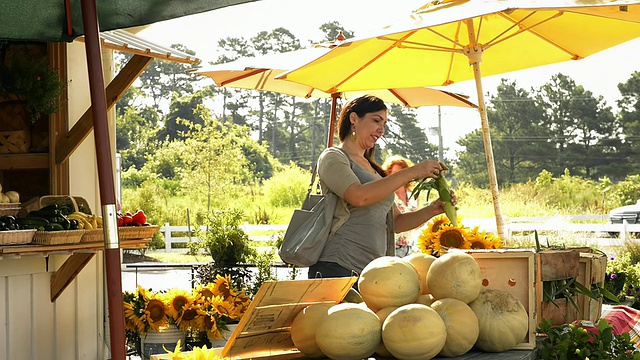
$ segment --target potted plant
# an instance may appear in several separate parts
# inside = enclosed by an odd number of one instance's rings
[[[241,227],[243,216],[243,211],[236,209],[224,209],[222,210],[215,210],[199,216],[201,224],[194,233],[200,242],[190,242],[189,247],[192,253],[198,253],[203,251],[212,257],[212,263],[201,266],[197,269],[198,277],[201,283],[214,282],[218,276],[229,276],[235,288],[247,289],[251,281],[251,272],[244,266],[251,258],[256,256],[256,251],[251,245],[251,241],[246,233]]]
[[[38,60],[22,59],[14,59],[11,65],[4,69],[4,74],[0,91],[0,95],[6,96],[12,94],[25,101],[29,119],[32,124],[36,122],[43,114],[47,115],[55,112],[59,110],[61,102],[61,96],[65,88],[65,84],[60,78],[58,71],[49,66],[46,58]]]

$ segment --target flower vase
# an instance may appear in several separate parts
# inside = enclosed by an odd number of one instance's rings
[[[184,346],[185,342],[186,336],[181,330],[174,326],[172,326],[165,328],[161,328],[160,331],[150,331],[145,335],[140,336],[141,340],[142,360],[150,360],[151,355],[162,354],[166,354],[165,349],[173,351],[175,348],[179,340],[181,345],[181,350],[185,350]]]
[[[209,336],[209,340],[211,343],[211,347],[214,348],[220,347],[224,347],[229,339],[230,339],[238,324],[227,324],[227,326],[228,330],[221,330],[220,332],[222,336],[222,338],[214,339],[210,337]]]

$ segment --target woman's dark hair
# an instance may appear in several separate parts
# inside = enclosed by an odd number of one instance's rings
[[[367,114],[383,110],[387,110],[387,106],[385,105],[384,101],[377,97],[370,95],[363,95],[349,101],[341,110],[337,126],[338,126],[338,137],[341,142],[343,142],[351,135],[351,123],[349,118],[351,113],[356,113],[359,117],[363,117]],[[386,176],[386,172],[375,161],[375,147],[365,150],[364,156],[375,170],[383,177]]]

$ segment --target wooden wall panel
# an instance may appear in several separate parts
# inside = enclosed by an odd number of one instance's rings
[[[32,359],[32,353],[31,344],[33,340],[31,336],[32,319],[31,306],[32,296],[30,282],[31,278],[30,274],[8,277],[8,285],[6,289],[7,295],[7,309],[12,309],[6,313],[8,329],[7,336],[8,359]]]
[[[8,346],[7,328],[6,315],[7,304],[6,303],[6,285],[8,282],[8,276],[0,276],[0,360],[8,360],[7,354]],[[0,265],[2,262],[0,260]]]
[[[33,359],[47,359],[51,358],[52,351],[55,347],[55,340],[53,335],[55,330],[54,323],[54,304],[49,301],[50,297],[49,292],[50,277],[51,273],[44,272],[32,275],[32,296],[34,300],[32,303],[33,323],[34,325],[31,330],[32,338],[38,340],[33,342]]]

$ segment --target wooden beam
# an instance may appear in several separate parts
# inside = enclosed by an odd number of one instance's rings
[[[69,257],[57,271],[52,275],[50,283],[51,287],[50,292],[51,302],[55,301],[69,284],[74,280],[79,273],[94,256],[96,253],[75,253]]]
[[[106,88],[106,95],[107,109],[111,109],[152,61],[152,58],[140,55],[134,55],[131,59]],[[93,120],[90,106],[78,121],[74,125],[66,135],[60,138],[56,145],[55,154],[55,164],[61,164],[66,161],[74,151],[90,133],[93,129]]]
[[[49,116],[49,162],[50,194],[69,194],[69,162],[61,163],[55,163],[56,147],[50,145],[58,143],[59,139],[68,134],[68,119],[69,115],[67,103],[68,95],[66,87],[65,87],[62,98],[64,99],[63,106],[60,106],[60,110],[50,115]],[[48,43],[48,56],[50,64],[53,68],[57,70],[61,79],[64,83],[68,83],[67,64],[67,46],[63,43]]]

